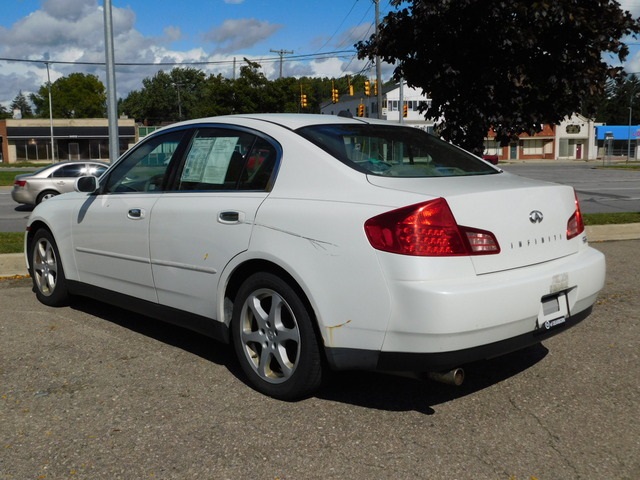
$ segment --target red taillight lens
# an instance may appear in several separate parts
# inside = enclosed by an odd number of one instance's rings
[[[25,186],[27,182],[26,180],[15,180],[14,185],[14,186],[21,187],[25,187]]]
[[[581,234],[585,229],[577,195],[574,190],[575,198],[575,205],[576,209],[572,216],[569,219],[567,225],[567,239],[571,239]]]
[[[450,256],[492,254],[499,253],[500,249],[494,235],[488,232],[458,225],[445,199],[439,198],[431,201],[398,209],[373,217],[365,222],[365,231],[371,245],[378,250],[399,254],[419,256]]]

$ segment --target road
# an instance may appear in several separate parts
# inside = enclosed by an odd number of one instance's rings
[[[640,241],[596,243],[608,258],[608,280],[592,316],[573,329],[534,348],[467,367],[467,382],[460,388],[373,373],[343,373],[335,376],[315,397],[291,404],[264,397],[247,387],[229,349],[197,335],[95,302],[78,301],[70,308],[48,309],[36,301],[27,280],[0,281],[0,478],[153,479],[283,479],[410,478],[494,480],[640,479],[640,392],[637,381],[640,376],[640,299],[637,274],[640,269]]]
[[[561,183],[574,186],[578,193],[583,213],[640,212],[640,171],[630,171],[596,168],[600,164],[592,163],[541,163],[524,164],[500,165],[504,170],[520,175],[533,178]],[[0,187],[0,232],[12,232],[23,231],[32,208],[18,205],[10,197],[10,187]]]
[[[506,171],[527,177],[570,185],[576,189],[580,202],[582,213],[599,213],[640,212],[640,170],[607,169],[597,168],[602,164],[592,162],[588,163],[580,162],[576,163],[542,163],[499,165]]]

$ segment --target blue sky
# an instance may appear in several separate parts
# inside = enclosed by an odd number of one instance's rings
[[[355,58],[353,43],[368,37],[373,31],[375,8],[371,0],[111,0],[116,63],[150,63],[167,62],[186,63],[199,61],[216,62],[206,66],[197,66],[210,73],[232,76],[234,57],[239,67],[244,57],[258,61],[268,78],[276,78],[279,73],[279,56],[269,50],[293,51],[293,55],[284,55],[283,75],[336,77],[351,73],[367,72],[367,62]],[[58,64],[54,62],[104,62],[103,0],[3,0],[0,21],[0,58],[39,60],[48,57],[51,61],[51,81],[77,71],[96,74],[104,81],[104,66]],[[0,102],[6,105],[21,91],[27,94],[37,90],[46,80],[46,67],[40,63],[9,62],[0,60]],[[169,71],[173,66],[129,66],[116,68],[116,81],[119,96],[124,96],[131,90],[141,88],[143,78],[152,76],[161,68]],[[380,0],[381,17],[391,9],[388,0]]]
[[[240,65],[244,57],[260,62],[268,78],[276,78],[279,73],[278,55],[269,50],[292,50],[294,55],[285,55],[283,74],[289,76],[311,76],[338,77],[346,74],[363,73],[373,77],[374,73],[367,61],[355,58],[353,45],[373,33],[374,0],[111,0],[115,40],[115,59],[117,63],[213,62],[200,68],[210,73],[232,77],[234,57]],[[2,0],[0,13],[0,58],[40,61],[47,56],[53,62],[70,62],[51,64],[51,81],[74,72],[93,73],[105,81],[104,65],[79,65],[72,62],[103,63],[104,59],[103,0]],[[44,63],[11,62],[0,59],[0,104],[8,105],[20,91],[27,94],[35,91],[48,80]],[[154,75],[161,68],[169,71],[173,66],[138,66],[117,66],[116,77],[118,95],[122,97],[132,90],[141,88],[143,79]],[[635,43],[626,64],[627,72],[640,72],[640,44]],[[640,17],[640,0],[620,0],[622,7]],[[381,17],[392,9],[389,0],[379,0]],[[383,67],[383,80],[390,78],[392,67]]]

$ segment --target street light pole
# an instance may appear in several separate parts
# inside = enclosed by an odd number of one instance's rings
[[[109,139],[109,153],[110,161],[114,162],[119,156],[120,151],[118,133],[118,124],[117,105],[115,75],[114,47],[113,36],[112,15],[111,0],[104,0],[104,19],[105,41],[105,50],[107,90],[107,106]]]
[[[376,54],[374,61],[375,61],[376,73],[376,84],[378,109],[377,114],[377,119],[382,119],[382,96],[381,63],[380,56]],[[379,14],[380,16],[379,7],[379,0],[374,0],[375,6],[375,36],[378,37],[379,33]]]
[[[179,115],[179,121],[183,120],[182,119],[182,109],[181,102],[180,87],[183,85],[179,83],[173,83],[173,85],[176,89],[177,91],[177,95]]]
[[[50,76],[49,63],[48,60],[45,64],[47,69],[48,89],[49,110],[50,126],[51,155],[52,163],[55,163],[54,137],[53,130],[53,123],[52,104],[52,100],[51,83]]]

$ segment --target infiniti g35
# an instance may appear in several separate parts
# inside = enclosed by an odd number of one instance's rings
[[[359,369],[410,372],[448,373],[470,362],[496,356],[535,344],[567,329],[588,316],[605,281],[605,257],[588,245],[577,198],[573,188],[514,176],[421,130],[370,119],[307,115],[267,114],[229,116],[186,121],[152,133],[113,164],[103,176],[78,178],[75,192],[48,200],[34,210],[28,223],[24,249],[38,300],[50,306],[65,305],[74,294],[88,296],[184,326],[233,345],[249,383],[260,392],[281,399],[301,398],[317,390],[327,370]]]

